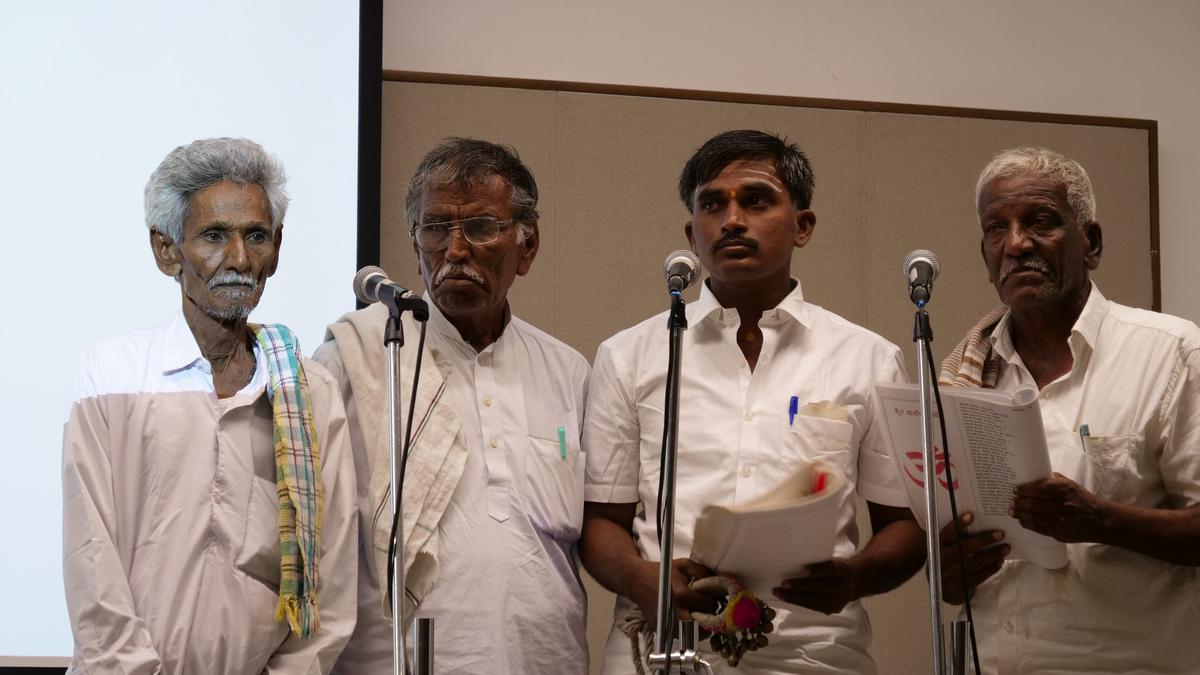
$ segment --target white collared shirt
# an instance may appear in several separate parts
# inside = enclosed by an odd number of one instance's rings
[[[584,458],[579,441],[587,391],[589,365],[577,351],[513,315],[497,340],[479,353],[467,343],[426,294],[430,309],[424,358],[432,358],[445,382],[448,400],[459,420],[469,452],[463,474],[438,526],[438,577],[414,615],[435,619],[435,667],[440,675],[518,675],[548,673],[582,675],[587,672],[586,602],[573,551],[582,523]],[[380,605],[379,579],[363,566],[358,629],[337,670],[346,674],[391,672],[390,627],[375,609]],[[335,342],[326,342],[318,356],[345,383],[344,366]],[[346,408],[353,427],[362,411],[350,396]]]
[[[906,378],[899,349],[884,339],[813,304],[804,302],[799,283],[777,308],[765,312],[758,323],[764,339],[755,370],[750,369],[735,340],[740,321],[737,310],[722,308],[705,283],[698,300],[687,308],[689,327],[683,337],[674,557],[687,557],[690,552],[695,521],[704,505],[745,503],[781,483],[805,460],[824,459],[838,465],[865,500],[902,507],[908,504],[879,431],[874,425],[870,390],[875,381],[903,382]],[[640,503],[644,510],[634,521],[634,534],[643,559],[659,560],[656,520],[668,339],[665,312],[615,335],[600,346],[594,365],[584,437],[587,456],[586,501],[612,503]],[[717,665],[717,672],[766,673],[802,672],[873,673],[874,665],[866,652],[871,632],[861,603],[851,603],[843,612],[829,616],[765,599],[780,611],[769,649],[748,654],[735,672]],[[850,556],[858,543],[853,494],[845,492],[834,555]],[[790,397],[796,396],[801,410],[806,404],[829,400],[846,411],[848,422],[800,415],[789,425]],[[605,656],[605,674],[630,671],[628,638],[613,629]],[[617,619],[632,607],[625,598],[618,599]]]
[[[91,348],[82,358],[74,401],[65,430],[63,467],[64,577],[75,648],[71,672],[159,672],[170,675],[293,673],[327,673],[354,627],[357,532],[354,471],[338,385],[321,366],[304,359],[320,456],[324,509],[319,570],[320,627],[308,641],[296,638],[276,615],[280,570],[279,531],[272,407],[265,391],[269,377],[265,357],[256,348],[257,366],[250,383],[230,398],[217,399],[210,364],[205,360],[181,312],[166,327],[107,340]]]
[[[1038,394],[1053,469],[1107,500],[1155,508],[1183,508],[1200,503],[1200,329],[1184,319],[1110,303],[1094,285],[1068,340],[1074,360],[1071,371],[1045,386]],[[1117,547],[1094,544],[1067,544],[1069,564],[1060,570],[1046,570],[1026,561],[1008,561],[999,573],[977,588],[973,609],[986,673],[1195,673],[1200,664],[1200,568],[1177,566]],[[993,347],[1002,360],[997,389],[1038,388],[1013,346],[1009,327],[1010,313],[1002,319],[993,333]],[[1086,425],[1090,436],[1082,438],[1079,427]]]
[[[436,618],[435,662],[439,672],[483,675],[549,673],[580,674],[587,670],[586,601],[572,552],[582,524],[583,455],[578,444],[590,370],[580,353],[513,315],[498,340],[477,353],[431,301],[427,343],[462,426],[469,452],[463,475],[439,527],[439,577],[416,615]]]

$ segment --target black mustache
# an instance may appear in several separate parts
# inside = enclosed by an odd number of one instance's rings
[[[711,249],[714,252],[726,246],[733,245],[741,245],[754,250],[758,250],[758,244],[754,240],[745,238],[737,235],[727,235],[714,243]]]

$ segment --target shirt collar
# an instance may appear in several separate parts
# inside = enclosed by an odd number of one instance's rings
[[[775,308],[765,311],[759,322],[763,324],[780,323],[789,318],[799,323],[806,328],[810,327],[808,312],[808,306],[804,300],[800,282],[792,276],[793,288]],[[736,309],[722,307],[712,292],[706,279],[702,285],[699,298],[692,305],[693,321],[703,321],[711,319],[721,326],[740,324],[740,317]]]
[[[200,362],[206,363],[195,338],[184,316],[181,308],[164,330],[164,345],[161,358],[161,371],[165,373],[184,370]]]
[[[1085,346],[1093,349],[1096,344],[1101,326],[1108,312],[1108,302],[1095,283],[1091,281],[1091,287],[1088,298],[1073,327],[1069,341],[1073,355],[1077,354],[1079,348]],[[1010,326],[1012,313],[1010,308],[1002,317],[990,337],[995,352],[1007,361],[1012,361],[1016,353],[1012,340]]]

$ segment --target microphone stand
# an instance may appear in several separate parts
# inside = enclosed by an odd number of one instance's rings
[[[693,620],[680,623],[681,650],[673,651],[674,606],[671,584],[678,426],[681,346],[682,336],[688,325],[681,289],[671,287],[671,306],[668,320],[669,338],[669,349],[664,411],[664,435],[661,456],[660,510],[658,514],[660,546],[659,581],[654,650],[648,657],[648,663],[655,672],[668,675],[675,666],[681,672],[699,672],[712,673],[711,667],[700,656],[697,648],[698,628]]]
[[[404,533],[400,493],[403,483],[408,441],[403,430],[401,408],[401,349],[405,343],[401,317],[404,311],[411,311],[415,320],[425,322],[429,315],[428,306],[422,298],[387,293],[379,299],[390,309],[384,335],[388,363],[387,376],[388,397],[390,492],[395,534],[394,556],[387,562],[393,571],[390,591],[392,623],[392,675],[406,675],[409,671],[403,612],[405,588]],[[422,630],[418,631],[418,640],[428,644],[428,654],[417,660],[418,675],[432,675],[433,619],[423,620]],[[415,372],[412,385],[415,392],[419,375]]]
[[[917,349],[918,381],[920,392],[919,406],[922,423],[922,433],[924,472],[924,499],[926,515],[925,525],[928,563],[926,567],[930,598],[934,674],[947,675],[946,662],[945,637],[943,630],[940,546],[938,530],[936,461],[932,432],[932,407],[927,346],[933,337],[928,315],[924,309],[925,303],[920,301],[914,318],[913,339]]]

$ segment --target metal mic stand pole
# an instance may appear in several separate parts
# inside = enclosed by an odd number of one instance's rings
[[[917,349],[918,382],[920,390],[920,414],[922,421],[922,435],[924,470],[924,490],[926,517],[927,571],[930,599],[933,642],[933,665],[935,675],[946,675],[946,654],[942,615],[941,565],[937,505],[936,459],[933,445],[932,426],[932,407],[928,360],[925,349],[933,337],[928,316],[924,309],[924,303],[919,303],[914,319],[913,339]]]
[[[674,519],[680,365],[682,333],[687,327],[685,307],[680,291],[672,290],[671,295],[671,307],[668,321],[669,337],[669,350],[664,412],[663,471],[661,504],[662,512],[657,514],[660,525],[660,554],[658,599],[655,636],[655,648],[648,660],[658,673],[670,673],[670,659],[673,643],[674,611],[671,578],[673,551],[673,535]]]
[[[387,380],[388,395],[390,491],[392,512],[396,522],[395,557],[388,562],[393,567],[391,597],[393,675],[406,675],[409,671],[403,611],[405,590],[404,531],[400,490],[403,484],[404,444],[401,386],[401,349],[404,343],[401,315],[406,310],[412,311],[414,318],[422,322],[428,319],[428,307],[422,299],[413,297],[389,297],[381,300],[389,307],[389,316],[385,328],[384,340],[388,359]],[[418,675],[432,675],[432,637],[433,627],[431,619],[427,625],[428,631],[419,637],[427,637],[430,647],[427,659],[418,659]]]
[[[671,307],[668,321],[669,337],[669,350],[664,412],[664,426],[661,513],[657,514],[660,525],[659,587],[654,650],[648,657],[649,665],[659,674],[669,674],[676,665],[681,672],[699,672],[712,673],[711,668],[699,655],[697,648],[697,628],[693,621],[683,621],[680,625],[682,648],[678,652],[673,649],[674,608],[671,580],[672,567],[679,400],[681,343],[683,331],[688,328],[684,302],[680,290],[671,289]]]

